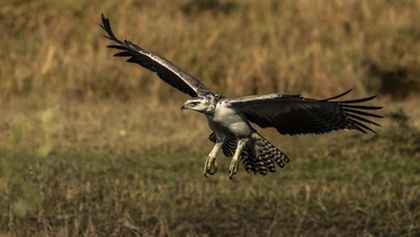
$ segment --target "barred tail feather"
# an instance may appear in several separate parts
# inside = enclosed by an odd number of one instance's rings
[[[255,134],[257,135],[254,141],[249,143],[242,153],[241,158],[244,164],[246,170],[250,173],[265,175],[269,172],[276,172],[275,163],[282,168],[290,161],[288,157],[282,152],[259,134]]]
[[[281,168],[284,168],[286,163],[290,161],[288,157],[276,147],[267,140],[260,135],[258,135],[259,139],[257,143],[258,147],[265,159],[268,159],[273,161],[278,164]]]

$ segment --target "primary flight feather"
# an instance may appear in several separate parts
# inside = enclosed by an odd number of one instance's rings
[[[119,40],[112,31],[109,20],[102,15],[102,22],[101,26],[106,33],[105,37],[109,39],[115,43],[107,47],[120,50],[115,56],[128,58],[127,62],[138,64],[156,73],[162,80],[181,92],[189,95],[193,98],[186,101],[181,108],[196,111],[204,114],[212,131],[209,138],[215,145],[206,159],[203,172],[205,176],[214,174],[217,170],[216,155],[221,149],[226,157],[232,157],[229,169],[229,178],[233,177],[238,169],[240,159],[243,163],[245,168],[248,172],[265,175],[269,172],[274,172],[277,165],[283,168],[290,160],[287,156],[258,133],[250,123],[254,123],[263,128],[272,127],[282,134],[296,135],[301,134],[320,134],[345,129],[352,129],[364,132],[375,132],[370,126],[381,126],[370,118],[382,118],[382,116],[371,112],[383,108],[379,106],[360,105],[360,103],[372,100],[376,96],[350,100],[336,100],[351,92],[349,90],[336,96],[321,100],[305,98],[299,95],[283,95],[279,94],[257,95],[235,98],[229,98],[210,91],[203,83],[196,78],[168,60],[144,49],[127,40]]]

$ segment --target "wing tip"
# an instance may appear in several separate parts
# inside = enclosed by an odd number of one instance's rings
[[[101,22],[100,27],[106,32],[106,36],[105,34],[104,37],[117,43],[122,44],[122,43],[115,35],[112,30],[109,18],[105,17],[103,13],[101,13]]]
[[[366,129],[367,130],[375,134],[376,136],[377,132],[368,126],[364,124],[356,119],[352,118],[347,118],[347,120],[352,127],[353,128],[357,130],[361,131],[365,133],[367,133]]]
[[[106,25],[109,25],[109,19],[105,17],[103,13],[101,13],[101,25],[100,23],[101,28],[105,30],[106,32]]]

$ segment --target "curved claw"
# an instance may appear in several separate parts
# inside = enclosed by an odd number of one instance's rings
[[[217,171],[217,164],[215,160],[210,158],[208,158],[205,163],[204,169],[203,172],[204,177],[208,178],[207,174],[214,175]]]
[[[214,175],[217,171],[217,167],[211,167],[207,169],[203,172],[204,176],[204,177],[209,178],[207,175],[207,174]]]
[[[239,163],[238,161],[232,160],[232,161],[229,167],[229,179],[232,179],[235,174],[236,174],[238,169]]]
[[[208,172],[210,175],[214,175],[217,171],[217,167],[215,163],[211,166],[210,167],[208,171]]]

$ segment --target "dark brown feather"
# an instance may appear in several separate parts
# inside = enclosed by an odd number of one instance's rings
[[[373,96],[358,99],[339,101],[332,101],[350,93],[351,89],[339,95],[327,99],[319,100],[306,98],[294,95],[277,95],[255,96],[239,98],[230,100],[231,106],[238,111],[243,113],[248,120],[262,127],[275,127],[279,133],[292,135],[305,134],[320,134],[342,129],[355,129],[364,132],[367,130],[374,132],[368,125],[380,126],[380,124],[369,119],[369,117],[380,118],[384,117],[367,111],[383,109],[381,106],[360,105],[360,103],[367,102],[377,97]]]

